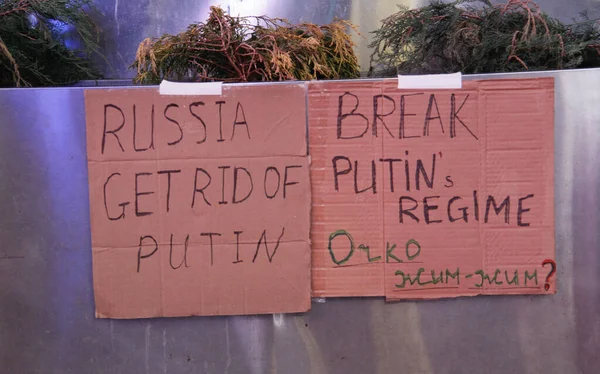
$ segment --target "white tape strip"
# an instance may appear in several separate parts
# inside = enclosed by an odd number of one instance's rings
[[[426,75],[398,75],[398,89],[458,89],[462,88],[462,76],[460,72],[452,74]]]
[[[159,89],[160,95],[218,95],[218,96],[222,95],[222,82],[213,82],[191,83],[183,83],[171,82],[163,80],[160,85]]]

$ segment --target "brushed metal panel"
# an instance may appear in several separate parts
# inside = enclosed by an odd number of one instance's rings
[[[465,79],[484,78],[550,76],[556,77],[555,184],[558,295],[552,296],[501,296],[387,304],[382,299],[329,299],[324,303],[313,303],[313,311],[300,315],[166,319],[123,321],[96,320],[94,316],[89,225],[83,89],[0,89],[0,316],[0,373],[285,373],[596,373],[600,363],[600,282],[599,226],[600,220],[600,108],[600,69],[575,71],[472,76]]]

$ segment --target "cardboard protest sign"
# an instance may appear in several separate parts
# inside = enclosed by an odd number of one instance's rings
[[[388,299],[421,299],[489,294],[543,294],[555,292],[554,259],[553,159],[554,83],[552,78],[537,79],[469,81],[463,83],[463,88],[454,90],[399,90],[396,80],[333,82],[314,82],[309,85],[309,135],[313,205],[312,216],[313,296],[384,296]]]
[[[95,301],[97,317],[136,318],[172,316],[278,313],[307,311],[310,307],[310,190],[306,138],[306,111],[304,86],[300,84],[277,85],[225,85],[221,96],[160,96],[157,89],[86,90],[85,94]]]

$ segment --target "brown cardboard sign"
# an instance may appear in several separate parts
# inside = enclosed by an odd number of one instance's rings
[[[304,84],[281,84],[277,85],[225,85],[221,96],[160,96],[157,89],[89,90],[85,91],[94,285],[97,316],[103,318],[139,318],[171,316],[256,314],[307,311],[310,307],[310,191],[308,158],[306,154],[306,109]]]
[[[309,85],[309,126],[312,192],[312,284],[314,296],[384,296],[388,299],[423,299],[490,294],[555,294],[555,268],[553,159],[554,83],[552,78],[536,79],[467,81],[457,90],[399,90],[396,80],[333,82],[314,82]]]

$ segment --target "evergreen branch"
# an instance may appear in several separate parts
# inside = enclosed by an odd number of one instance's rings
[[[400,11],[383,20],[381,28],[375,31],[371,46],[374,50],[371,58],[370,75],[384,75],[458,72],[469,73],[487,73],[531,70],[566,69],[600,66],[600,51],[595,46],[600,44],[600,31],[594,21],[585,18],[582,22],[566,25],[544,13],[538,5],[529,0],[508,0],[505,4],[493,5],[488,1],[467,0],[450,3],[435,1],[427,6],[416,9],[400,8]],[[481,7],[472,6],[474,2],[484,3]]]
[[[335,20],[332,24],[319,26],[312,24],[291,25],[288,21],[264,16],[252,17],[233,17],[226,14],[220,7],[212,7],[207,21],[190,25],[185,32],[175,35],[166,35],[156,39],[146,39],[139,45],[133,65],[137,72],[135,81],[148,84],[159,83],[162,79],[204,81],[247,82],[258,81],[351,78],[360,76],[358,62],[353,50],[354,44],[346,31],[355,27],[346,21]]]
[[[18,2],[12,1],[7,1],[5,5],[1,8],[8,8],[8,10],[4,10],[0,12],[0,17],[3,17],[12,14],[12,13],[23,12],[27,11],[29,9],[28,2],[25,0],[19,0]],[[12,7],[8,7],[8,6],[12,4]]]
[[[23,81],[21,77],[19,72],[19,68],[15,60],[3,40],[0,37],[0,53],[7,59],[10,64],[10,68],[12,75],[14,81],[16,86],[20,87],[22,83],[23,85],[27,85],[27,82]]]
[[[87,58],[92,54],[101,55],[98,51],[97,29],[83,8],[95,9],[90,0],[11,0],[0,3],[0,74],[0,86],[13,86],[17,87],[25,85],[37,86],[64,85],[84,79],[96,79],[101,76],[91,65]],[[79,50],[71,50],[64,44],[67,38],[64,33],[67,27],[72,27],[75,38],[82,42],[83,48]]]

